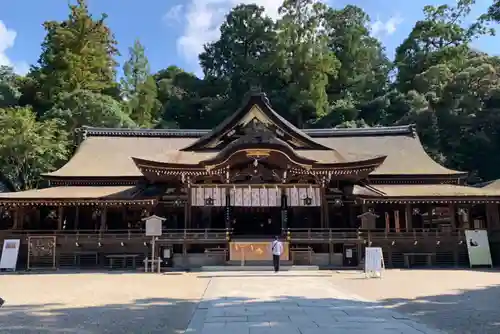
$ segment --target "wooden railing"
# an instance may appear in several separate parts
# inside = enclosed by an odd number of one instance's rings
[[[4,233],[8,238],[19,239],[27,238],[31,236],[56,236],[58,241],[64,242],[65,241],[100,241],[106,239],[125,240],[129,240],[144,236],[144,231],[142,230],[126,229],[128,230],[93,231],[95,230],[12,230],[4,231]]]
[[[163,235],[159,238],[162,240],[190,240],[197,241],[195,240],[220,241],[224,241],[229,240],[232,232],[231,229],[167,229],[163,231]]]
[[[322,228],[313,229],[291,228],[283,230],[283,236],[296,241],[324,241],[347,240],[375,240],[388,239],[392,240],[436,238],[445,239],[455,238],[460,239],[464,236],[464,229],[451,229],[447,230],[437,229],[388,230],[382,229],[348,229]],[[112,230],[104,231],[82,230],[6,230],[0,231],[0,239],[26,239],[30,236],[57,236],[58,241],[83,241],[120,240],[142,239],[146,240],[150,237],[146,237],[144,229],[129,229],[125,230]],[[162,236],[158,239],[168,241],[219,241],[223,242],[229,240],[232,235],[232,229],[165,229]]]
[[[361,240],[372,240],[389,239],[393,240],[408,239],[439,238],[460,238],[464,236],[464,229],[452,229],[448,230],[436,229],[416,229],[406,230],[402,229],[398,230],[374,229],[370,230],[366,229],[309,229],[291,228],[283,230],[283,234],[291,240],[308,240],[312,241],[356,239]]]
[[[125,230],[111,230],[105,231],[83,230],[8,230],[0,231],[0,237],[3,239],[13,238],[11,239],[26,239],[31,236],[56,236],[58,240],[62,242],[67,241],[94,241],[111,240],[128,240],[141,238],[150,239],[145,234],[145,230],[141,229],[129,229]],[[231,230],[227,229],[163,229],[163,235],[159,238],[162,240],[226,240],[230,237]]]

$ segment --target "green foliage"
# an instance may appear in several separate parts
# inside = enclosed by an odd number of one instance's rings
[[[122,96],[124,101],[125,112],[129,114],[131,118],[138,126],[145,127],[150,127],[157,122],[158,111],[160,107],[160,103],[157,99],[158,93],[156,83],[150,72],[149,63],[146,57],[144,48],[140,42],[136,40],[133,47],[129,49],[130,57],[124,66],[124,75],[121,81]]]
[[[14,107],[14,106],[18,105],[21,94],[19,90],[19,79],[13,72],[12,68],[5,66],[0,66],[0,108]]]
[[[122,107],[119,102],[108,96],[84,90],[80,90],[61,96],[60,100],[53,108],[48,111],[44,117],[46,119],[57,119],[63,122],[65,130],[72,134],[76,129],[85,125],[101,127],[134,127],[135,124],[126,113],[123,112]]]
[[[96,18],[90,15],[85,0],[78,0],[70,6],[67,20],[45,22],[46,35],[38,63],[25,78],[18,76],[9,68],[0,66],[0,125],[4,130],[0,136],[0,180],[12,191],[37,186],[41,173],[58,167],[67,156],[74,130],[82,125],[116,127],[213,128],[238,108],[244,95],[251,89],[259,89],[267,93],[276,111],[299,127],[359,127],[415,123],[427,152],[436,160],[451,168],[472,172],[483,179],[499,178],[500,146],[500,59],[471,48],[472,41],[481,35],[494,33],[487,23],[500,21],[500,2],[494,0],[487,13],[474,20],[470,18],[474,0],[460,0],[454,5],[424,6],[424,19],[417,22],[407,37],[395,51],[395,59],[391,63],[379,40],[370,35],[370,19],[361,8],[351,5],[341,8],[332,8],[317,0],[285,0],[279,10],[280,18],[276,21],[265,15],[264,8],[254,4],[236,6],[229,12],[220,28],[220,38],[204,46],[199,58],[204,77],[200,78],[176,66],[169,66],[152,75],[144,48],[138,40],[131,46],[129,59],[123,64],[124,75],[118,85],[115,75],[117,49],[113,34],[105,23],[106,15]]]
[[[55,169],[68,155],[67,134],[57,119],[42,121],[36,121],[36,114],[28,107],[0,109],[0,128],[4,129],[0,133],[0,181],[11,191],[25,190],[35,187],[40,180],[40,174]]]
[[[282,78],[286,88],[285,92],[288,104],[288,109],[292,114],[290,118],[301,128],[311,120],[326,116],[329,111],[329,104],[327,90],[329,78],[337,76],[340,63],[333,52],[328,46],[328,36],[322,27],[326,25],[325,16],[326,7],[322,3],[312,0],[285,0],[279,10],[281,18],[277,24],[278,32],[278,51],[277,56]]]
[[[105,24],[106,14],[99,19],[94,19],[89,11],[85,0],[78,0],[76,5],[69,5],[70,13],[68,19],[60,22],[56,21],[50,21],[43,23],[47,34],[42,45],[42,50],[38,66],[33,70],[33,75],[37,80],[39,87],[39,96],[43,104],[50,108],[64,94],[80,89],[100,93],[112,91],[115,84],[115,72],[116,62],[113,57],[117,54],[116,43],[110,30]]]

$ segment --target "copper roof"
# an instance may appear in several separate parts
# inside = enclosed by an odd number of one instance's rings
[[[90,202],[94,203],[107,202],[114,202],[119,203],[152,201],[152,198],[143,198],[140,196],[142,189],[135,186],[62,186],[56,187],[29,190],[25,191],[0,193],[0,203],[30,202],[35,203],[40,201],[49,202],[55,202],[59,203],[60,201],[69,202]]]
[[[372,185],[372,187],[381,192],[383,197],[389,197],[393,198],[398,197],[402,198],[419,197],[425,198],[432,197],[496,197],[500,196],[500,191],[494,191],[482,188],[478,188],[470,186],[447,184],[410,184],[404,185],[399,184],[395,185]],[[369,192],[358,189],[358,194],[368,196],[378,196],[374,193],[370,194]]]
[[[86,138],[80,145],[75,154],[66,165],[47,175],[59,177],[138,177],[142,175],[133,162],[132,157],[138,157],[149,160],[166,161],[192,161],[203,158],[208,158],[217,152],[178,152],[183,148],[197,140],[197,136],[202,135],[203,130],[168,130],[118,129],[84,128]],[[344,159],[351,160],[358,160],[370,157],[387,155],[385,162],[370,175],[456,175],[462,173],[444,167],[431,159],[427,154],[411,126],[395,127],[352,129],[313,129],[303,131],[309,133],[314,140],[339,152]],[[339,157],[333,151],[309,150],[297,150],[298,154],[326,163]]]

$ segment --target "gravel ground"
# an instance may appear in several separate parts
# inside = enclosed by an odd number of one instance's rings
[[[163,275],[138,273],[83,273],[59,272],[55,274],[0,274],[0,294],[7,302],[0,310],[0,333],[165,333],[169,334],[182,333],[188,326],[195,309],[214,277],[201,273],[171,273]],[[455,270],[387,270],[382,279],[365,279],[362,274],[353,272],[321,272],[321,276],[328,275],[333,288],[369,301],[375,301],[397,312],[409,315],[420,322],[453,334],[469,333],[480,334],[500,333],[500,272],[490,271]]]
[[[49,274],[0,275],[0,295],[7,301],[0,311],[0,333],[165,333],[169,334],[182,333],[187,326],[196,306],[208,283],[208,279],[201,279],[192,274],[173,273],[162,275],[138,273],[59,273]]]
[[[381,302],[386,307],[411,316],[422,322],[451,333],[500,334],[500,271],[458,270],[386,270],[382,279],[365,279],[362,274],[351,272],[334,272],[333,277],[334,283],[337,288],[353,293],[368,300]]]

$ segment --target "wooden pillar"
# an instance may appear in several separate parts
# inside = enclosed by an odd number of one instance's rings
[[[356,226],[356,219],[355,206],[354,204],[350,204],[349,207],[349,228],[355,228]]]
[[[326,198],[326,189],[323,185],[320,188],[321,197],[320,195],[321,204],[320,202],[321,208],[320,206],[321,214],[321,227],[324,228],[329,228],[328,206],[328,204]]]
[[[57,228],[58,230],[62,230],[63,228],[63,222],[64,208],[63,206],[59,206],[58,208],[58,212],[57,216],[58,218],[57,225],[58,223]]]
[[[231,211],[230,194],[230,190],[229,188],[225,188],[225,196],[226,200],[225,207],[225,225],[226,229],[229,229],[231,226]]]
[[[24,207],[19,207],[18,210],[18,229],[24,229],[25,221],[25,216],[26,208]]]
[[[412,219],[413,217],[412,212],[412,207],[409,203],[405,205],[405,224],[406,231],[410,231],[413,229],[412,224]]]
[[[107,230],[106,226],[107,216],[107,207],[103,207],[101,211],[100,222],[100,230],[101,232]]]
[[[500,228],[500,220],[498,208],[498,204],[497,204],[490,203],[486,204],[486,217],[487,221],[486,222],[488,231],[489,230],[496,230]]]
[[[74,230],[77,230],[79,226],[79,206],[76,206],[75,209],[75,213],[74,226]]]
[[[187,201],[185,207],[185,229],[189,229],[191,226],[192,202],[192,194],[193,188],[189,187],[187,187]]]
[[[286,194],[285,188],[281,188],[281,196],[280,194],[281,202],[281,225],[282,231],[285,231],[288,227],[289,226],[288,221],[288,204],[289,206],[288,198]]]
[[[387,212],[384,212],[385,218],[385,230],[386,232],[390,232],[390,219],[389,212],[385,211]]]
[[[455,204],[451,203],[450,203],[448,207],[449,208],[450,218],[450,223],[452,228],[456,228],[457,227],[456,220],[456,209]]]
[[[429,221],[428,221],[430,229],[431,227],[432,229],[433,213],[433,206],[435,205],[431,204],[428,207],[427,214],[428,212],[428,217]]]
[[[128,221],[127,208],[124,206],[121,207],[122,218],[122,222],[121,226],[124,228],[122,229],[128,229]],[[121,229],[123,228],[119,228]]]
[[[394,211],[394,216],[395,228],[395,232],[398,233],[400,232],[400,224],[399,209],[395,210]]]
[[[20,207],[15,207],[13,211],[13,224],[12,229],[15,230],[21,228],[19,227],[20,223]]]

